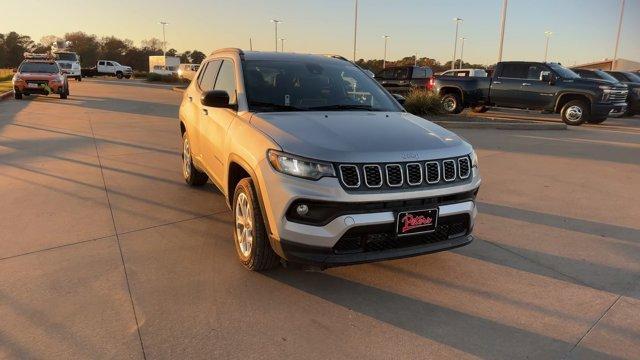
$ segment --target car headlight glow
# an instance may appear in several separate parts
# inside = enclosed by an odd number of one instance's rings
[[[301,157],[274,150],[268,150],[268,157],[269,161],[275,170],[285,174],[306,179],[317,180],[323,177],[335,177],[336,175],[333,165],[331,163],[314,160]]]

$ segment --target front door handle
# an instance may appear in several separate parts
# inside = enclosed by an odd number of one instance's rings
[[[189,101],[192,102],[193,101],[193,97],[192,96],[188,96]]]
[[[203,108],[202,110],[202,114],[204,115],[208,115],[208,110]]]
[[[529,83],[522,83],[522,86],[531,86],[531,84]]]

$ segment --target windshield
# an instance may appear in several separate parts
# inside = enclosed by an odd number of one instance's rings
[[[571,70],[561,65],[553,63],[549,63],[548,66],[552,69],[561,77],[567,79],[571,79],[580,78],[580,76]]]
[[[19,72],[24,73],[59,73],[59,68],[55,63],[51,64],[51,63],[27,63],[22,64],[19,69]]]
[[[68,61],[78,61],[77,56],[75,53],[54,53],[55,57],[57,60]]]
[[[294,61],[246,60],[243,64],[246,94],[250,110],[258,111],[276,111],[345,110],[393,111],[401,110],[377,84],[374,80],[357,67],[348,62],[335,60],[319,61],[314,60]]]
[[[114,61],[112,62],[113,66],[122,66],[117,62]]]
[[[616,83],[619,82],[618,80],[609,74],[601,70],[595,70],[594,73],[596,73],[599,78]]]
[[[634,73],[630,72],[625,72],[626,77],[630,79],[633,82],[639,82],[640,84],[640,76]]]

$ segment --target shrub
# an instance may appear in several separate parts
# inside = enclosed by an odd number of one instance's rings
[[[436,115],[444,113],[441,101],[441,97],[436,93],[432,91],[420,90],[413,90],[406,96],[406,100],[403,107],[409,112],[416,115]]]
[[[155,73],[148,73],[147,76],[147,81],[151,82],[155,82],[174,83],[179,82],[179,78],[177,76],[173,75],[162,75]]]

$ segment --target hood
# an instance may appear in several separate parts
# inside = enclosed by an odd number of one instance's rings
[[[466,155],[472,151],[471,146],[449,131],[424,119],[407,113],[395,112],[373,112],[343,111],[341,112],[279,112],[254,114],[251,119],[251,123],[278,143],[285,152],[310,158],[336,162],[380,162],[419,161]]]
[[[565,82],[569,81],[573,81],[573,83],[580,85],[596,87],[602,85],[606,85],[611,86],[615,88],[619,88],[622,90],[626,89],[625,85],[617,81],[611,81],[602,79],[582,78],[578,78],[574,79],[564,80]]]

